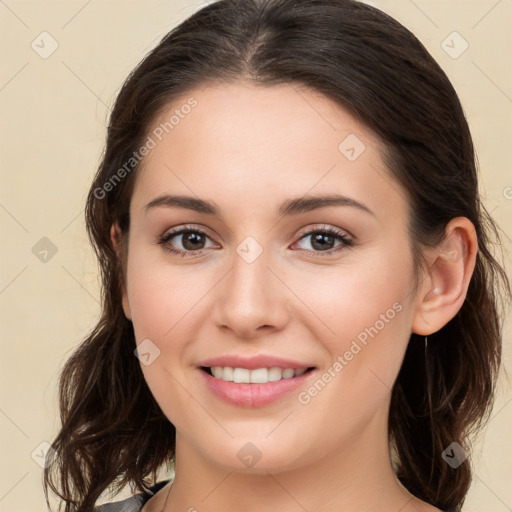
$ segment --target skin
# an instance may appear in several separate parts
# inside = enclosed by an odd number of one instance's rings
[[[165,487],[144,505],[143,512],[194,510],[211,512],[279,510],[283,512],[356,510],[372,512],[430,512],[439,510],[415,498],[398,483],[390,463],[387,426],[391,389],[398,373],[411,332],[427,335],[438,330],[454,316],[463,303],[475,262],[477,243],[472,223],[461,217],[452,220],[446,228],[447,240],[443,247],[427,250],[427,266],[414,293],[413,261],[407,230],[409,208],[404,191],[383,166],[380,139],[338,105],[314,91],[289,85],[259,87],[243,82],[194,89],[155,119],[155,128],[193,95],[199,104],[146,156],[136,181],[130,208],[131,219],[123,300],[124,313],[133,323],[137,344],[148,338],[161,352],[150,365],[140,365],[150,389],[169,421],[176,427],[176,477],[172,487]],[[230,353],[248,355],[269,354],[294,359],[318,368],[305,386],[274,403],[258,408],[242,408],[220,401],[205,387],[195,366],[203,359]],[[333,365],[365,328],[373,325],[397,302],[402,308],[307,405],[299,402],[298,396]],[[285,199],[334,193],[345,195],[367,206],[373,214],[351,206],[333,206],[280,219],[275,213]],[[202,255],[189,249],[186,257],[174,256],[156,241],[170,229],[191,224],[207,232]],[[220,217],[176,207],[159,206],[145,212],[144,205],[164,193],[188,195],[216,202],[222,213]],[[325,257],[307,231],[332,226],[354,240],[355,244]],[[337,148],[349,134],[355,134],[367,148],[352,162]],[[250,235],[264,251],[249,265],[235,250]],[[262,458],[247,468],[236,455],[247,442],[254,444]],[[178,235],[166,244],[185,251],[184,236]],[[112,226],[112,241],[118,248],[121,234],[117,225]],[[339,247],[342,242],[334,239],[326,249]]]

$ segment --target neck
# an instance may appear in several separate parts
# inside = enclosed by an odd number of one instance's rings
[[[176,475],[163,512],[172,512],[176,510],[219,512],[233,512],[242,510],[248,512],[279,510],[285,512],[304,510],[311,512],[331,512],[343,510],[394,511],[399,510],[406,511],[418,501],[400,485],[394,474],[389,457],[387,430],[382,424],[387,425],[387,414],[379,414],[373,418],[364,430],[348,442],[315,459],[311,463],[284,470],[253,469],[244,472],[219,466],[196,450],[178,431],[176,441]]]

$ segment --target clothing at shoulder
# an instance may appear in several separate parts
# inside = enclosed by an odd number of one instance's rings
[[[94,512],[140,512],[142,508],[147,501],[171,480],[167,480],[158,483],[152,487],[150,489],[148,493],[139,493],[121,501],[105,504],[95,509]],[[445,512],[460,512],[459,510],[451,509]]]
[[[107,503],[95,508],[93,512],[140,512],[142,508],[149,499],[168,483],[171,480],[167,480],[158,483],[151,487],[148,492],[136,494],[124,500],[116,502]]]

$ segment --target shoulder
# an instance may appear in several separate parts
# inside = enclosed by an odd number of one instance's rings
[[[120,501],[114,502],[106,503],[96,508],[92,512],[140,512],[144,504],[155,494],[169,482],[169,479],[158,483],[151,487],[148,492],[135,494],[130,497]]]

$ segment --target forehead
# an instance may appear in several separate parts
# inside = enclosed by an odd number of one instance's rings
[[[210,85],[190,91],[164,109],[153,122],[147,132],[154,144],[139,170],[133,200],[137,207],[162,193],[174,193],[237,200],[248,208],[274,200],[314,193],[334,192],[366,199],[383,205],[396,197],[399,187],[393,183],[382,161],[382,145],[378,137],[339,105],[316,91],[293,84],[266,86],[238,82],[233,84]]]

